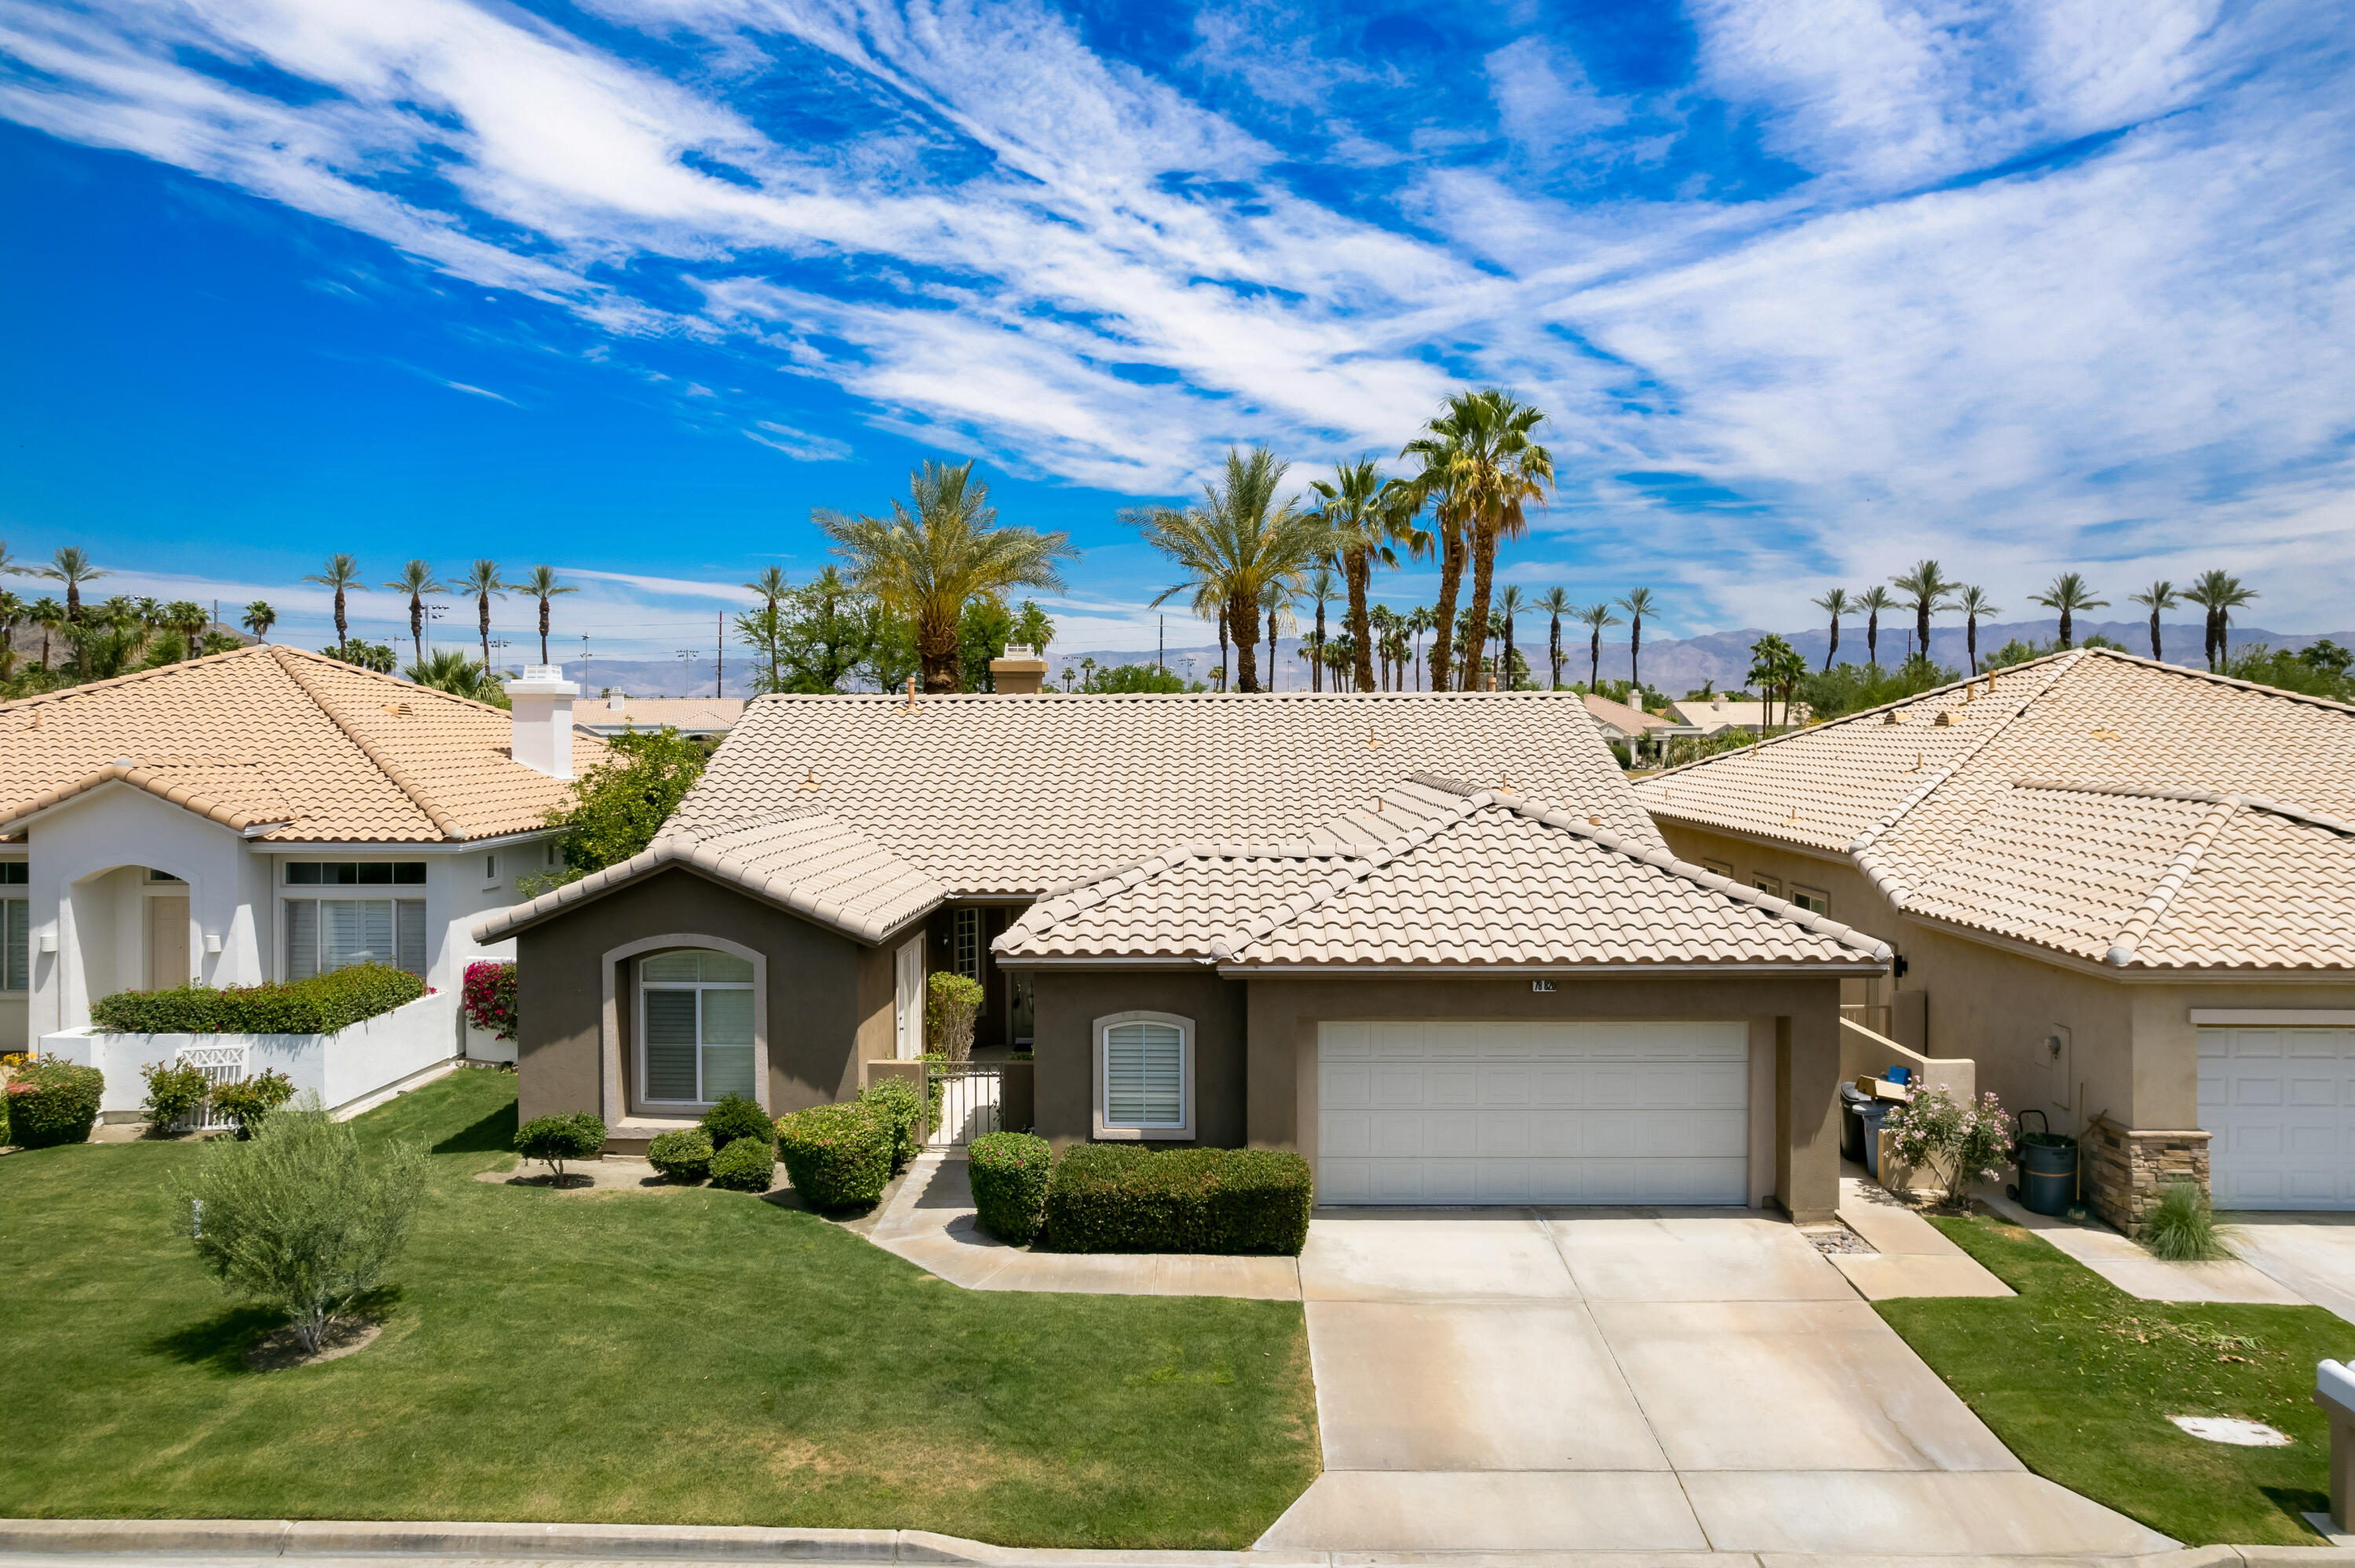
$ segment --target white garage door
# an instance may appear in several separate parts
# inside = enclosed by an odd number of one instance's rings
[[[2217,1207],[2254,1209],[2355,1209],[2355,1029],[2202,1027],[2198,1031],[2200,1127],[2211,1133],[2211,1182]]]
[[[1746,1024],[1663,1022],[1600,1023],[1328,1022],[1320,1026],[1318,1077],[1318,1198],[1331,1203],[1742,1204],[1747,1202],[1748,1054]]]

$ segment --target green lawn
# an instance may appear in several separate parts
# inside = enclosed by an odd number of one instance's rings
[[[2355,1327],[2317,1307],[2164,1305],[2129,1297],[2022,1228],[1985,1217],[1933,1222],[2020,1294],[2015,1298],[1894,1299],[1876,1308],[2033,1471],[2189,1543],[2323,1544],[2298,1514],[2328,1508],[2328,1426],[2310,1397],[2318,1361],[2355,1357]],[[2176,1414],[2236,1416],[2268,1424],[2296,1439],[2288,1447],[2241,1448],[2193,1439],[2167,1420]]]
[[[11,1436],[0,1475],[0,1516],[469,1519],[922,1528],[1012,1544],[1241,1548],[1257,1536],[1317,1472],[1318,1452],[1302,1312],[1291,1302],[968,1292],[944,1284],[826,1222],[744,1195],[705,1190],[566,1194],[471,1181],[501,1158],[515,1128],[512,1077],[468,1070],[360,1118],[364,1138],[424,1140],[437,1167],[415,1239],[396,1271],[384,1336],[359,1354],[313,1368],[255,1374],[241,1351],[277,1320],[227,1299],[176,1232],[163,1183],[197,1151],[185,1143],[68,1147],[0,1158],[0,1319]]]

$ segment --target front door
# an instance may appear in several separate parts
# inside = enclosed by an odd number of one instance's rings
[[[899,948],[895,957],[895,1055],[901,1060],[917,1060],[923,1053],[923,938],[919,935]]]
[[[186,895],[152,896],[145,900],[146,931],[146,988],[150,990],[175,988],[187,984],[191,977],[188,935],[189,900]]]

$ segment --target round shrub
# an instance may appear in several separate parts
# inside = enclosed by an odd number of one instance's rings
[[[97,1119],[103,1089],[103,1075],[96,1068],[65,1062],[42,1061],[21,1069],[6,1086],[8,1128],[16,1145],[33,1148],[86,1141]]]
[[[1024,1133],[996,1132],[975,1139],[969,1147],[970,1180],[981,1228],[1014,1245],[1028,1245],[1040,1230],[1053,1164],[1051,1147],[1045,1139]]]
[[[715,1150],[709,1135],[699,1128],[672,1130],[659,1135],[649,1143],[647,1159],[662,1176],[674,1181],[700,1181],[710,1176]]]
[[[890,1161],[895,1170],[913,1159],[922,1148],[923,1103],[911,1085],[901,1077],[884,1078],[860,1093],[858,1097],[883,1124],[890,1142]]]
[[[205,1099],[212,1085],[202,1068],[176,1062],[149,1063],[142,1070],[148,1092],[143,1107],[154,1133],[162,1134],[193,1117]]]
[[[751,1192],[765,1192],[773,1183],[774,1164],[770,1144],[758,1138],[739,1138],[717,1152],[709,1161],[710,1182],[716,1187]]]
[[[708,1136],[716,1153],[738,1139],[753,1139],[773,1147],[775,1133],[770,1118],[756,1102],[730,1091],[701,1117],[699,1126]]]
[[[843,1101],[792,1113],[776,1122],[777,1144],[793,1186],[814,1210],[827,1211],[870,1205],[879,1198],[890,1176],[890,1136],[879,1118],[866,1105]]]
[[[294,1086],[286,1075],[272,1070],[213,1086],[208,1097],[215,1112],[238,1122],[240,1139],[251,1139],[270,1115],[295,1097]]]
[[[559,1182],[565,1176],[564,1162],[569,1160],[588,1160],[600,1154],[606,1136],[605,1123],[591,1112],[541,1116],[519,1126],[512,1147],[527,1159],[547,1164]]]

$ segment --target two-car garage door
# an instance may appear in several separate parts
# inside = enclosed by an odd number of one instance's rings
[[[2198,1030],[2200,1126],[2210,1133],[2211,1183],[2215,1203],[2220,1208],[2355,1210],[2355,1028],[2203,1026]]]
[[[1748,1201],[1748,1038],[1742,1022],[1504,1023],[1502,1022],[1324,1022],[1317,1045],[1318,1200],[1333,1203],[1742,1204]]]

